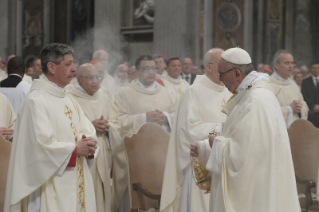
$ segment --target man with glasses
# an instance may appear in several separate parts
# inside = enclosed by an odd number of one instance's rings
[[[189,87],[189,83],[182,79],[181,75],[181,62],[179,58],[177,57],[170,57],[167,62],[167,75],[162,77],[163,82],[165,87],[179,100],[183,92]]]
[[[300,119],[307,119],[308,115],[308,107],[302,95],[300,90],[297,85],[290,77],[292,73],[293,69],[295,65],[293,56],[289,51],[283,50],[278,50],[275,54],[273,60],[273,66],[275,71],[270,78],[270,81],[282,87],[281,91],[277,97],[281,107],[282,113],[286,123],[287,129],[295,120]]]
[[[115,149],[117,145],[121,142],[119,131],[120,124],[117,118],[118,110],[112,102],[103,92],[100,88],[100,83],[101,77],[92,64],[87,63],[80,66],[77,78],[78,83],[71,87],[68,91],[76,100],[83,110],[86,116],[92,123],[96,131],[96,135],[98,139],[99,152],[92,165],[90,168],[93,180],[96,199],[96,211],[100,211],[111,212],[111,188],[110,175],[112,156],[111,147]]]
[[[213,173],[211,190],[210,211],[246,211],[273,212],[290,211],[295,212],[300,211],[300,207],[297,194],[295,176],[288,135],[284,120],[281,114],[281,109],[276,97],[280,91],[280,86],[270,82],[267,74],[259,73],[254,70],[250,56],[245,50],[238,48],[230,48],[223,53],[218,63],[219,76],[229,90],[233,95],[222,110],[227,116],[221,135],[209,135],[209,141],[212,148],[206,168]],[[191,156],[199,156],[196,147],[191,147]]]
[[[138,132],[142,125],[148,122],[153,122],[158,124],[170,133],[172,119],[176,105],[176,99],[171,95],[167,89],[155,81],[157,70],[154,59],[148,55],[143,55],[138,58],[135,63],[137,74],[137,79],[125,87],[120,90],[115,99],[115,104],[119,111],[119,119],[121,123],[121,134],[123,138],[130,137]],[[118,151],[114,153],[114,177],[113,181],[114,206],[113,211],[117,211],[119,208],[122,201],[123,208],[129,204],[127,190],[128,176],[124,167],[127,162],[127,159],[124,160],[118,156],[125,151],[123,142],[122,149],[118,148]],[[117,176],[123,176],[121,179]]]

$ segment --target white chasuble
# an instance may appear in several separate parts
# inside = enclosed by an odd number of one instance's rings
[[[100,86],[102,90],[106,93],[111,100],[114,101],[115,96],[116,92],[115,91],[116,87],[116,83],[114,79],[110,74],[106,73],[102,82]]]
[[[1,93],[0,94],[0,104],[1,108],[0,113],[0,127],[12,128],[14,124],[16,119],[16,115],[14,111],[10,102],[6,96]]]
[[[292,122],[301,118],[301,119],[305,119],[307,120],[309,110],[307,105],[301,93],[299,88],[295,82],[289,78],[287,82],[279,80],[271,76],[270,81],[280,86],[281,86],[281,90],[277,98],[281,107],[282,114],[286,122],[286,126],[288,129]],[[300,114],[293,112],[289,105],[295,100],[299,100],[302,104],[302,108]]]
[[[285,211],[294,212],[300,212],[300,207],[297,195],[295,176],[288,135],[286,129],[285,122],[282,116],[281,109],[276,97],[280,91],[280,87],[270,82],[262,81],[258,81],[246,87],[246,89],[233,96],[225,106],[223,110],[228,116],[223,131],[222,135],[215,138],[210,158],[207,164],[207,169],[219,175],[221,179],[211,179],[218,180],[218,185],[217,190],[211,190],[211,199],[210,212],[221,212],[225,211],[230,212],[248,211],[269,212],[281,212]],[[224,197],[222,202],[220,196]]]
[[[168,75],[166,75],[161,78],[163,81],[164,85],[171,93],[172,94],[179,100],[183,92],[190,86],[188,82],[182,79],[180,75],[176,80]]]
[[[189,153],[189,148],[190,144],[207,139],[210,131],[220,132],[222,124],[226,119],[226,115],[221,111],[231,94],[226,87],[214,83],[205,75],[201,76],[197,76],[194,84],[187,89],[183,94],[180,101],[170,139],[169,144],[164,176],[160,211],[176,212],[179,211],[189,211],[193,212],[200,211],[208,211],[209,205],[209,194],[204,194],[205,191],[200,190],[196,185],[192,176],[192,159]],[[182,197],[185,193],[189,193],[188,201],[185,202]],[[208,151],[210,152],[210,147],[206,142]]]
[[[167,89],[156,82],[156,88],[153,90],[148,90],[138,85],[136,81],[132,81],[130,85],[121,89],[115,99],[115,104],[119,111],[119,119],[121,123],[121,136],[124,140],[125,137],[130,137],[138,132],[141,127],[146,123],[145,114],[146,112],[158,110],[168,113],[171,119],[173,119],[176,106],[176,98],[170,94],[170,93]],[[113,211],[117,211],[122,200],[128,184],[127,156],[124,144],[123,142],[121,146],[116,152],[113,152],[114,156],[113,182],[112,192],[113,202],[115,203]]]
[[[15,126],[9,165],[6,191],[6,195],[4,211],[9,212],[25,211],[24,207],[30,194],[39,189],[41,193],[40,212],[87,212],[96,211],[95,197],[92,177],[85,157],[77,157],[75,167],[66,167],[64,171],[60,172],[60,169],[69,158],[76,147],[76,141],[80,140],[83,134],[96,139],[94,127],[85,116],[81,108],[75,100],[68,94],[50,84],[46,79],[42,78],[33,82],[31,90],[28,96],[22,102]],[[56,174],[59,170],[60,175]]]
[[[104,94],[102,90],[99,90],[93,95],[86,94],[80,91],[73,86],[68,89],[68,91],[77,101],[82,108],[84,112],[87,117],[91,122],[99,118],[103,115],[104,119],[107,120],[110,126],[107,138],[106,134],[97,133],[98,143],[100,148],[97,157],[90,168],[94,184],[95,196],[96,196],[97,212],[111,212],[111,197],[110,174],[112,158],[112,154],[111,149],[116,151],[119,146],[120,146],[122,141],[120,137],[119,132],[120,124],[117,118],[118,114],[118,110],[109,98]],[[107,144],[110,140],[111,147]]]

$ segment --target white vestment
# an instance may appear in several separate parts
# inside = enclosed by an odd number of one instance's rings
[[[31,85],[32,83],[32,77],[31,77],[26,74],[24,74],[24,77],[22,79],[23,81]]]
[[[125,137],[130,137],[138,132],[141,127],[146,123],[146,112],[158,110],[165,112],[168,119],[173,119],[174,113],[176,106],[176,100],[165,87],[162,86],[155,82],[153,90],[148,90],[138,84],[135,80],[128,86],[121,89],[115,99],[115,104],[118,108],[119,112],[119,119],[121,123],[121,136],[124,140]],[[113,202],[115,203],[113,211],[117,211],[122,200],[128,184],[127,156],[124,144],[123,142],[121,146],[114,154],[113,186],[112,190]]]
[[[86,117],[78,103],[68,94],[58,88],[53,86],[48,80],[42,78],[33,81],[31,91],[21,104],[20,110],[15,127],[8,172],[5,203],[4,211],[9,212],[26,211],[27,204],[34,195],[35,191],[39,192],[35,199],[41,201],[39,206],[37,202],[37,211],[46,212],[63,212],[96,211],[96,206],[93,182],[86,157],[76,157],[75,167],[66,167],[67,163],[76,147],[76,141],[81,140],[83,133],[88,137],[92,137],[96,139],[94,127]]]
[[[165,87],[179,100],[183,92],[189,87],[189,83],[182,79],[183,78],[179,75],[177,79],[175,79],[171,77],[167,74],[161,78],[163,82]]]
[[[236,94],[228,101],[223,110],[228,115],[223,131],[222,136],[217,136],[214,141],[210,157],[207,165],[207,169],[213,172],[212,185],[216,182],[217,188],[212,186],[211,193],[210,211],[213,212],[240,212],[247,211],[251,212],[255,211],[262,212],[281,212],[285,211],[294,212],[300,212],[300,208],[297,193],[295,177],[293,164],[288,136],[284,120],[282,116],[281,109],[276,97],[280,91],[280,87],[261,77],[260,73],[252,72],[244,80],[239,86],[238,94]]]
[[[292,80],[288,78],[288,79],[284,81],[282,80],[277,79],[272,76],[271,75],[270,80],[270,81],[280,86],[281,86],[281,90],[277,98],[281,107],[283,117],[284,117],[286,123],[286,127],[289,128],[290,125],[296,120],[300,119],[305,119],[307,120],[309,110],[307,105],[303,98],[303,96],[297,84]],[[299,100],[302,104],[302,108],[300,114],[293,112],[292,107],[288,106],[295,100]]]
[[[110,74],[106,73],[104,76],[104,78],[100,86],[101,86],[101,89],[105,91],[110,99],[111,99],[113,102],[115,97],[115,93],[114,91],[116,88],[116,83],[114,79]]]
[[[0,94],[0,109],[1,107],[0,114],[0,127],[12,128],[14,124],[16,119],[16,115],[14,111],[10,102],[6,96],[1,93]]]
[[[97,212],[111,212],[111,197],[110,174],[112,158],[111,146],[115,151],[121,143],[121,139],[119,134],[119,130],[120,124],[117,118],[118,114],[118,110],[109,98],[100,90],[99,90],[93,95],[86,94],[79,90],[74,86],[73,86],[68,89],[69,93],[73,95],[82,108],[86,116],[91,122],[99,118],[103,115],[104,119],[107,120],[110,126],[109,130],[108,135],[100,133],[97,133],[98,143],[100,147],[99,152],[92,165],[90,169],[93,178],[96,200],[97,208]]]
[[[204,194],[204,192],[197,187],[192,176],[192,159],[189,154],[189,148],[190,144],[208,138],[209,132],[221,132],[222,122],[226,121],[226,115],[221,112],[224,105],[232,94],[223,86],[214,83],[205,75],[201,76],[197,76],[194,84],[187,89],[182,95],[172,131],[169,143],[163,183],[160,211],[167,211],[171,212],[182,211],[189,211],[193,212],[200,211],[207,211],[209,206],[209,194]],[[188,200],[182,197],[188,194]],[[207,149],[211,150],[207,141]]]

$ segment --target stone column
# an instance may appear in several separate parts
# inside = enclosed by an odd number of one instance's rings
[[[243,30],[243,49],[244,49],[251,55],[252,55],[253,35],[253,1],[249,0],[244,0],[244,11]]]
[[[295,19],[294,32],[293,53],[295,61],[298,65],[307,65],[307,66],[312,62],[313,58],[312,34],[311,27],[310,15],[311,5],[311,0],[295,0]]]
[[[213,19],[214,15],[214,0],[205,0],[205,11],[204,30],[204,56],[208,50],[212,48],[213,48],[213,35],[214,23]]]
[[[95,5],[94,12],[95,10],[94,19],[94,50],[101,48],[106,50],[109,53],[111,66],[118,62],[118,61],[122,60],[121,49],[121,42],[120,44],[121,38],[120,30],[121,22],[121,1],[117,0],[95,0]]]
[[[8,10],[9,12],[9,6],[8,4],[9,0],[1,0],[0,3],[0,18],[1,22],[0,27],[0,57],[1,55],[3,62],[9,51],[8,41],[9,29],[8,25],[9,19]]]

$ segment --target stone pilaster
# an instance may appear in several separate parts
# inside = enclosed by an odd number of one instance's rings
[[[8,52],[8,18],[9,20],[8,11],[8,4],[9,0],[1,0],[0,3],[0,18],[1,22],[0,27],[0,57],[1,55],[3,62]]]

